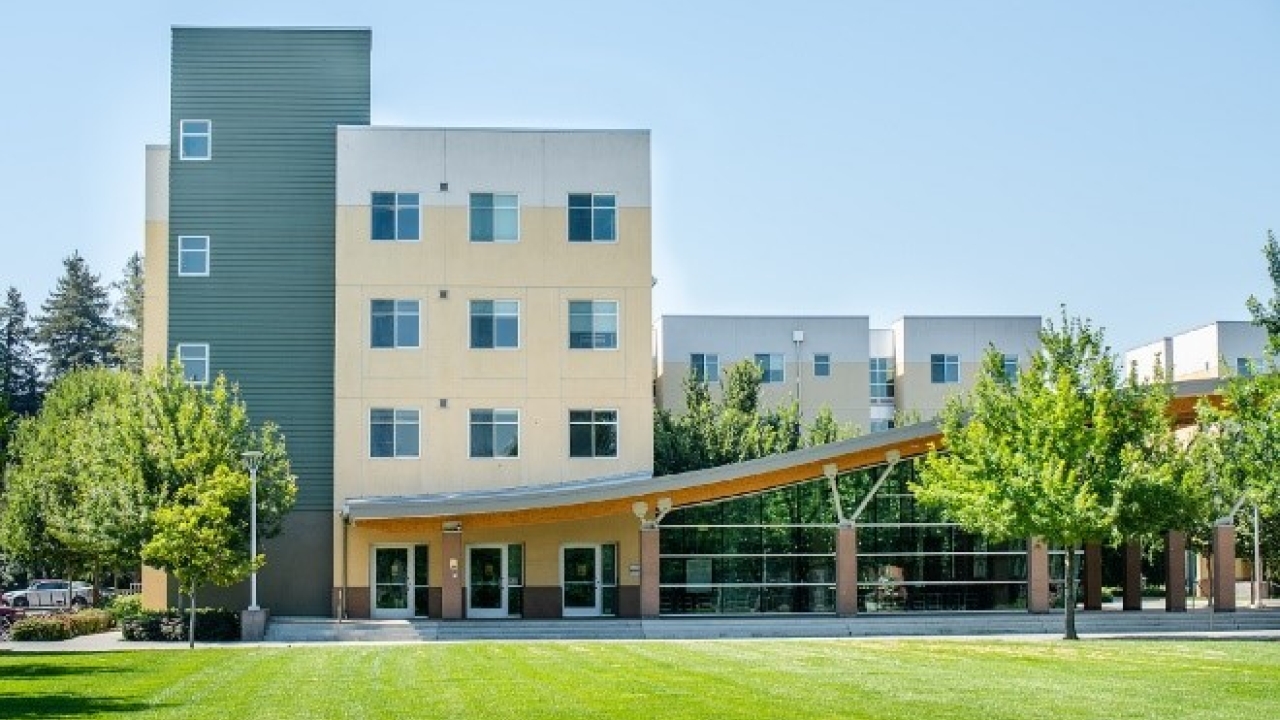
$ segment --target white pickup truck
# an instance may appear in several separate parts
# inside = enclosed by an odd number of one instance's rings
[[[0,598],[4,605],[16,608],[66,608],[69,602],[72,608],[86,608],[92,601],[92,586],[88,583],[77,581],[70,583],[70,593],[68,593],[68,580],[39,579],[34,581],[26,588],[3,593]]]

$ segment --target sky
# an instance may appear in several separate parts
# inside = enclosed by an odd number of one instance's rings
[[[372,119],[378,125],[650,129],[652,143],[654,314],[868,315],[876,328],[905,315],[997,314],[1057,316],[1061,306],[1106,328],[1109,343],[1119,351],[1216,320],[1247,319],[1246,297],[1272,293],[1261,251],[1268,230],[1280,228],[1280,4],[1270,0],[1224,2],[831,1],[459,2],[72,2],[57,4],[11,3],[1,11],[0,84],[6,98],[0,124],[0,287],[16,286],[35,315],[74,251],[109,283],[143,244],[144,145],[167,142],[171,25],[369,26],[373,30]]]

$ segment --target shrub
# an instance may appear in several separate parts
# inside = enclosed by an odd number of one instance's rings
[[[121,624],[124,639],[132,641],[186,641],[189,624],[189,611],[178,612],[175,608],[164,611],[144,611],[125,618]],[[200,607],[197,611],[196,641],[232,641],[240,639],[240,616],[238,611]]]
[[[69,639],[71,636],[69,628],[60,615],[52,615],[50,616],[28,617],[15,622],[11,630],[11,637],[13,641],[59,641]]]
[[[108,604],[107,609],[118,624],[124,618],[134,616],[139,614],[143,611],[141,594],[118,595],[111,599]]]
[[[114,618],[107,611],[95,609],[88,609],[63,616],[72,637],[105,632],[109,630],[115,625]]]

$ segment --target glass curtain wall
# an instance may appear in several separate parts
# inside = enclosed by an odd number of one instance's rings
[[[835,552],[837,520],[828,482],[822,478],[758,494],[675,510],[663,521],[660,538],[660,611],[664,614],[831,613],[835,611]],[[913,462],[899,463],[858,520],[859,612],[974,610],[1026,607],[1026,543],[994,544],[964,532],[935,513],[918,508],[908,486],[916,473]],[[849,515],[862,502],[883,470],[882,466],[840,476],[837,481],[844,512]]]

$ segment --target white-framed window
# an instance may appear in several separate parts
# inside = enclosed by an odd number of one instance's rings
[[[376,241],[389,241],[414,242],[420,239],[421,212],[419,192],[371,192],[371,240]]]
[[[959,382],[959,364],[958,355],[952,354],[931,354],[930,366],[931,372],[931,384],[947,384]]]
[[[519,202],[517,194],[501,193],[470,193],[470,242],[515,242],[519,240]]]
[[[618,411],[610,409],[569,410],[570,458],[616,458],[618,454]]]
[[[1016,383],[1019,373],[1019,357],[1015,354],[1002,354],[1002,367],[1004,376],[1007,381],[1011,383]]]
[[[873,405],[894,405],[894,366],[892,357],[872,357],[869,362],[870,372],[870,400]]]
[[[872,433],[883,432],[893,428],[895,422],[891,419],[871,419],[870,424],[870,432]]]
[[[813,357],[813,373],[815,377],[829,377],[831,374],[831,355],[828,353],[815,353]]]
[[[410,299],[373,299],[370,304],[371,322],[371,348],[418,348],[420,339],[419,318],[419,301]]]
[[[195,385],[203,385],[208,383],[210,370],[209,345],[201,343],[186,343],[176,345],[176,356],[182,367],[184,377],[188,383]]]
[[[785,366],[783,354],[779,353],[757,353],[754,356],[755,363],[761,368],[762,374],[762,383],[780,383],[784,382],[784,370]]]
[[[569,301],[569,349],[616,349],[618,345],[618,318],[619,310],[617,301],[593,300],[589,301]]]
[[[187,161],[203,161],[211,159],[212,141],[212,122],[208,120],[180,120],[179,135],[180,160]]]
[[[474,349],[514,349],[519,347],[519,302],[514,300],[470,300],[470,347]]]
[[[419,458],[420,441],[419,436],[419,410],[402,408],[371,408],[370,413],[370,458]]]
[[[519,458],[519,411],[515,409],[471,409],[470,414],[470,458]]]
[[[210,236],[178,236],[178,276],[208,276],[210,268]]]
[[[720,378],[719,358],[717,353],[691,353],[690,358],[691,371],[696,379],[702,382],[718,382]]]
[[[573,242],[613,242],[617,241],[616,204],[616,195],[609,193],[571,193],[568,197],[568,241]]]

